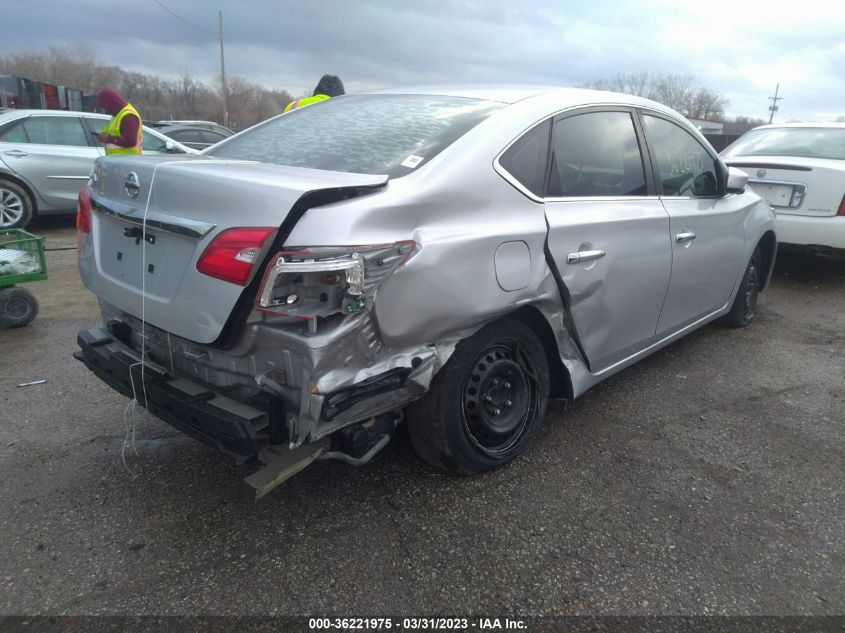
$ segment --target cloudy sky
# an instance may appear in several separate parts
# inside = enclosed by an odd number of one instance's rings
[[[840,0],[790,2],[738,0],[569,1],[467,0],[390,1],[386,0],[136,0],[127,3],[99,0],[13,0],[3,5],[3,53],[18,48],[41,50],[54,46],[88,44],[104,62],[168,77],[187,71],[200,79],[210,79],[219,72],[218,11],[223,9],[227,72],[299,95],[309,91],[323,73],[340,74],[349,92],[379,87],[428,83],[487,82],[576,85],[624,72],[684,73],[694,75],[730,100],[729,114],[767,117],[768,98],[779,82],[784,99],[774,120],[829,120],[845,113],[845,3]]]

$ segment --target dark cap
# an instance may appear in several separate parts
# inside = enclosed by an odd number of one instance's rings
[[[322,77],[314,90],[313,95],[324,94],[330,97],[340,96],[346,94],[341,79],[337,76],[327,74]]]

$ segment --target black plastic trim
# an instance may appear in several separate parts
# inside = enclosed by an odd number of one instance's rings
[[[351,407],[357,403],[379,394],[398,389],[404,386],[413,369],[399,367],[387,371],[350,386],[337,390],[325,398],[321,415],[324,420],[330,421],[339,413]]]
[[[794,171],[811,172],[812,168],[804,166],[792,165],[785,165],[772,163],[736,162],[723,159],[726,165],[741,168],[775,169],[781,170]]]
[[[136,358],[120,351],[112,351],[106,346],[114,341],[110,336],[100,336],[91,330],[81,330],[77,339],[80,348],[73,357],[82,362],[100,379],[115,390],[129,398],[136,398],[137,402],[163,421],[196,439],[219,450],[240,464],[255,458],[260,448],[267,444],[268,438],[266,434],[270,420],[266,408],[260,412],[257,408],[255,417],[245,417],[219,408],[210,403],[218,394],[206,389],[194,395],[188,395],[173,385],[174,378],[148,365],[142,369]],[[279,403],[274,403],[278,414]]]

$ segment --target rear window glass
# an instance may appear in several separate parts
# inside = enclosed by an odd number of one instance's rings
[[[789,156],[845,160],[845,128],[769,128],[750,131],[732,144],[723,152],[723,156]]]
[[[289,166],[400,177],[423,165],[456,140],[505,104],[482,100],[442,96],[414,95],[353,95],[334,98],[297,109],[259,125],[210,149],[206,154],[222,158],[252,160]]]

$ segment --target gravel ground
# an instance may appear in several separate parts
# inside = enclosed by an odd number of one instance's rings
[[[72,222],[53,220],[34,228],[48,239],[49,252],[50,280],[29,286],[42,303],[39,318],[25,329],[0,332],[0,540],[0,614],[315,614],[324,615],[517,613],[524,614],[844,614],[845,606],[845,264],[783,253],[752,328],[736,331],[710,325],[603,383],[569,407],[553,401],[541,432],[526,455],[500,471],[471,479],[438,474],[417,459],[404,432],[368,466],[357,469],[333,462],[316,463],[255,505],[239,496],[239,479],[253,470],[228,464],[218,454],[144,414],[126,418],[127,400],[108,389],[72,357],[77,331],[97,322],[96,302],[77,280]],[[135,424],[137,454],[121,452],[129,425]],[[40,379],[49,383],[20,389],[15,384]]]

